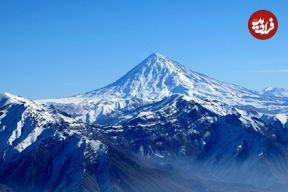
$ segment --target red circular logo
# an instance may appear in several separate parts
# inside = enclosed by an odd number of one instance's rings
[[[259,10],[252,14],[248,22],[248,27],[251,34],[256,38],[262,40],[266,40],[274,36],[277,31],[278,27],[278,21],[276,17],[272,12],[265,10]]]

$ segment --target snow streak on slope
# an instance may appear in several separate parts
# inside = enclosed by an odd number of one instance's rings
[[[3,114],[0,117],[0,125],[3,125],[1,131],[6,133],[11,132],[8,136],[8,144],[13,147],[19,152],[23,151],[29,146],[36,141],[39,136],[43,133],[46,128],[50,128],[44,125],[55,124],[61,120],[55,116],[48,111],[44,106],[44,105],[33,101],[27,100],[21,97],[15,96],[9,93],[5,93],[0,95],[0,108],[7,106],[6,110],[2,111]],[[13,121],[17,121],[16,126],[13,131],[10,127],[10,131],[4,121],[9,121],[5,117],[10,113],[14,113],[15,117],[16,118],[18,114],[20,118]],[[5,140],[6,138],[2,138],[1,141],[2,147]],[[8,125],[12,126],[11,124]]]

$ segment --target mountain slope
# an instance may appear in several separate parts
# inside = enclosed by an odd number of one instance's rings
[[[173,94],[196,95],[204,94],[206,95],[215,95],[221,93],[226,94],[230,92],[231,96],[236,94],[241,95],[250,95],[254,93],[242,87],[223,83],[201,74],[194,72],[174,61],[158,53],[154,53],[147,58],[125,75],[117,81],[102,89],[90,92],[84,95],[92,98],[107,93],[109,95],[113,95],[124,98],[134,97],[138,99],[149,101],[159,100]]]
[[[106,146],[96,139],[90,140],[85,135],[88,129],[84,124],[78,123],[69,117],[59,114],[52,110],[48,109],[42,104],[9,94],[0,94],[0,101],[0,183],[7,185],[16,191],[47,191],[78,191],[88,186],[80,182],[89,176],[90,180],[94,179],[93,186],[90,182],[89,187],[94,186],[95,191],[106,189],[111,191],[111,186],[109,182],[107,174],[110,171],[103,171],[108,168],[105,159],[107,150]],[[85,131],[80,134],[81,129]],[[100,177],[102,182],[98,182]]]
[[[196,176],[200,178],[217,182],[222,181],[233,186],[238,183],[257,186],[253,191],[266,191],[258,189],[257,187],[269,187],[275,184],[279,185],[284,185],[288,183],[286,176],[288,169],[287,165],[288,157],[287,145],[288,141],[288,124],[284,125],[276,118],[272,116],[261,115],[256,113],[247,114],[243,111],[236,109],[233,114],[222,116],[212,112],[194,101],[188,100],[182,96],[172,96],[163,100],[141,108],[132,112],[120,121],[117,125],[96,127],[93,129],[94,135],[110,147],[110,149],[116,149],[122,153],[121,157],[125,159],[129,157],[129,159],[140,163],[143,167],[145,163],[151,161],[154,165],[153,167],[161,168],[159,172],[175,169],[174,175],[178,179],[177,172],[187,172],[186,178],[191,179]],[[122,179],[129,179],[127,185],[131,185],[142,176],[140,175],[130,178],[131,170],[129,169],[123,173],[119,171],[126,176]],[[127,168],[127,160],[118,165]],[[274,187],[272,191],[283,191]],[[238,191],[245,189],[239,186]],[[207,185],[202,191],[209,189]],[[178,181],[178,184],[184,185],[184,183]],[[119,161],[119,159],[111,159],[114,161]],[[221,191],[219,188],[214,191]],[[115,174],[120,174],[117,170]]]
[[[191,172],[176,164],[167,164],[168,156],[159,156],[164,151],[171,154],[177,151],[178,147],[172,145],[168,148],[155,151],[162,161],[155,161],[147,156],[147,149],[144,145],[133,141],[138,139],[131,129],[140,128],[145,131],[142,126],[153,128],[147,133],[148,138],[157,136],[146,145],[157,145],[162,134],[172,133],[172,127],[185,132],[185,123],[193,122],[202,124],[208,119],[213,120],[216,115],[194,103],[190,103],[178,97],[172,96],[151,107],[160,112],[162,108],[171,115],[167,120],[165,115],[161,118],[155,113],[155,119],[146,119],[142,116],[149,108],[143,109],[143,114],[137,115],[127,122],[123,122],[120,126],[126,126],[125,134],[121,135],[122,131],[110,130],[116,127],[91,127],[75,121],[69,117],[47,108],[42,104],[9,94],[2,94],[0,98],[0,136],[1,140],[0,151],[0,183],[5,184],[4,189],[8,186],[16,191],[98,191],[106,192],[111,191],[188,191],[192,190],[199,191],[212,191],[216,192],[225,191],[271,191],[267,189],[261,189],[245,184],[238,184],[209,179],[198,176]],[[182,112],[169,113],[170,104],[175,102]],[[162,124],[162,131],[155,135],[154,122]],[[118,139],[128,141],[124,146],[122,142],[112,142],[113,136],[117,135]],[[171,141],[178,142],[184,146],[189,147],[188,143],[175,139],[170,135]],[[171,122],[171,129],[164,130],[170,127],[162,123],[162,121]],[[144,153],[139,156],[138,149],[142,147]],[[195,146],[197,150],[205,150],[205,147]],[[140,121],[145,125],[137,124],[138,118],[144,118]],[[173,119],[177,119],[181,124],[173,124]],[[197,153],[192,154],[186,153],[193,158]],[[190,141],[197,143],[196,138]],[[208,130],[202,129],[201,134]],[[197,116],[191,119],[192,114]],[[191,148],[195,147],[192,143]]]

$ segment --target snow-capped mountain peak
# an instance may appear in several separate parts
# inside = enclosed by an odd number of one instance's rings
[[[48,122],[52,121],[51,122],[55,120],[54,116],[51,114],[49,109],[47,109],[45,105],[39,102],[26,99],[22,97],[18,96],[8,93],[1,93],[0,96],[0,108],[3,107],[13,105],[22,105],[23,107],[30,116],[38,116],[40,120],[41,119],[40,123],[42,123],[46,121]]]
[[[261,94],[233,84],[225,83],[191,70],[181,65],[177,62],[158,53],[153,53],[137,65],[126,74],[115,82],[103,88],[92,91],[76,96],[67,98],[44,100],[43,102],[52,105],[60,110],[64,111],[76,118],[88,123],[103,122],[104,124],[107,120],[107,117],[111,118],[111,114],[116,112],[119,118],[123,112],[134,110],[142,106],[152,104],[173,95],[182,95],[200,104],[210,110],[218,114],[223,115],[230,113],[234,107],[264,111],[268,102],[270,112],[275,114],[279,112],[279,105],[274,105],[276,101],[264,101]]]
[[[105,92],[109,92],[109,95],[114,95],[118,97],[127,98],[134,98],[146,100],[151,100],[160,99],[168,96],[174,93],[187,94],[193,85],[189,79],[182,66],[175,62],[158,53],[153,53],[121,78],[115,82],[102,89],[90,92],[85,95],[91,97],[96,96]]]
[[[83,95],[85,97],[95,97],[99,98],[99,96],[106,95],[119,97],[125,99],[134,98],[149,101],[161,100],[165,97],[175,94],[180,94],[199,97],[210,96],[214,97],[213,99],[222,98],[223,94],[225,98],[238,96],[256,94],[242,87],[222,82],[193,71],[181,65],[177,62],[164,56],[164,55],[157,53],[153,53],[144,60],[125,75],[115,82],[101,89],[89,92]]]

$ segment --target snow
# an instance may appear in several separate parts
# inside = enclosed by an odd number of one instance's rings
[[[264,152],[262,152],[257,155],[260,157],[262,157],[264,154]]]
[[[68,117],[50,110],[44,105],[38,102],[29,100],[18,96],[13,95],[9,93],[5,93],[0,95],[0,101],[6,101],[1,103],[3,104],[1,105],[12,104],[4,110],[3,118],[8,115],[12,116],[14,112],[9,113],[9,108],[15,105],[21,105],[24,107],[24,111],[18,111],[22,113],[17,114],[17,110],[15,115],[19,115],[20,119],[16,122],[14,120],[7,125],[4,124],[1,128],[2,132],[8,126],[8,129],[12,129],[9,126],[13,126],[14,122],[16,124],[15,128],[11,131],[11,135],[7,139],[7,144],[14,148],[19,152],[21,152],[38,140],[40,135],[44,137],[46,136],[41,134],[47,129],[51,129],[50,125],[56,125],[62,122],[70,123],[71,127],[77,122],[73,119]],[[0,126],[2,123],[0,120]]]
[[[73,103],[74,104],[81,104],[83,102],[83,98],[81,97],[76,96],[76,97],[61,98],[57,99],[47,99],[39,100],[39,102],[48,103],[54,103],[69,104]]]
[[[158,153],[154,153],[154,155],[160,158],[164,158],[164,155],[162,155]]]
[[[287,123],[288,119],[287,115],[283,114],[277,114],[276,117],[280,122],[284,125]]]
[[[12,134],[9,139],[8,141],[11,146],[13,142],[14,141],[20,137],[21,135],[22,130],[23,126],[23,120],[24,122],[23,113],[21,119],[18,123],[17,121],[17,125],[16,129],[13,130]]]
[[[93,151],[96,152],[99,150],[101,143],[100,141],[94,140],[90,140],[86,139],[86,144],[90,146]]]
[[[43,132],[43,128],[41,127],[37,127],[30,133],[29,134],[21,143],[20,143],[16,146],[15,147],[16,150],[18,150],[18,152],[21,152],[28,147],[37,140],[38,136]]]
[[[278,88],[268,87],[264,89],[261,93],[263,96],[274,97],[288,97],[288,89],[280,88]]]
[[[138,116],[139,117],[145,117],[145,119],[151,119],[155,118],[155,114],[154,113],[150,111],[151,112],[147,111],[142,111],[144,112],[140,112]]]
[[[244,148],[243,147],[242,145],[238,145],[237,147],[237,151],[240,151]]]

